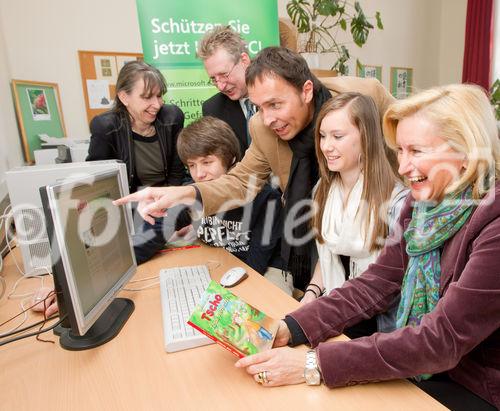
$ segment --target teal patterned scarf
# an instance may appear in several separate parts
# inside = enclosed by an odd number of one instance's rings
[[[473,209],[472,190],[469,186],[466,190],[448,195],[435,207],[429,206],[429,203],[417,203],[413,210],[412,219],[404,235],[407,244],[406,251],[409,257],[409,261],[401,288],[401,298],[397,313],[396,326],[400,328],[407,325],[418,326],[423,316],[434,309],[439,299],[441,269],[440,264],[441,248],[445,241],[454,236],[468,219]],[[432,374],[424,374],[414,377],[418,380],[431,378]]]
[[[440,263],[440,249],[445,241],[454,236],[468,219],[473,209],[472,191],[470,187],[463,191],[447,195],[439,204],[433,207],[423,202],[419,203],[414,207],[411,221],[403,236],[407,242],[406,251],[409,257],[409,263],[402,283],[400,304],[398,308],[396,324],[399,329],[407,325],[414,326],[419,325],[423,316],[432,311],[438,302],[439,296],[441,270]]]

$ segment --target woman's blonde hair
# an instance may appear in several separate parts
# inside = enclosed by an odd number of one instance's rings
[[[383,131],[388,144],[392,149],[397,149],[396,136],[397,125],[401,120],[414,115],[422,116],[436,127],[441,138],[446,141],[456,151],[465,155],[466,159],[465,170],[459,179],[447,188],[446,193],[472,185],[474,199],[479,199],[494,185],[495,181],[500,175],[500,145],[497,126],[492,107],[483,89],[476,85],[455,84],[429,89],[403,100],[398,101],[390,105],[383,118]]]
[[[388,234],[388,228],[385,217],[388,213],[388,204],[397,179],[386,156],[384,140],[381,133],[380,116],[375,103],[371,97],[359,93],[352,92],[341,94],[329,100],[322,106],[315,123],[315,149],[319,165],[320,179],[314,198],[317,211],[312,220],[312,225],[317,231],[317,241],[323,244],[324,240],[321,234],[322,228],[323,212],[332,183],[341,177],[339,173],[328,170],[327,162],[320,148],[320,129],[323,119],[329,114],[334,111],[346,108],[351,123],[357,127],[360,133],[361,143],[361,150],[360,167],[363,171],[364,179],[361,199],[365,206],[359,211],[367,213],[367,217],[364,222],[364,227],[366,234],[373,223],[373,229],[371,238],[365,238],[365,242],[371,252],[382,248],[383,244],[379,239],[385,239]]]

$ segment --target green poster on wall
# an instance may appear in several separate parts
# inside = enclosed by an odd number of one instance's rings
[[[277,6],[277,0],[254,0],[250,1],[234,0],[136,0],[138,12],[144,58],[146,62],[157,67],[166,78],[168,90],[166,97],[167,102],[178,106],[185,114],[186,124],[201,116],[201,104],[218,91],[210,84],[202,63],[196,56],[197,44],[206,32],[219,25],[229,25],[246,40],[251,58],[263,48],[279,44],[279,32]]]

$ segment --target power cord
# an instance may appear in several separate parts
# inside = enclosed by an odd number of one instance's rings
[[[10,336],[21,333],[35,327],[39,325],[41,325],[58,317],[59,316],[58,314],[54,314],[46,319],[44,319],[30,325],[28,325],[22,328],[17,329],[17,330],[1,334],[0,333],[0,338],[10,337]]]
[[[30,276],[28,277],[24,276],[20,277],[14,284],[13,288],[7,296],[7,298],[11,299],[12,298],[20,298],[29,297],[35,294],[33,293],[35,292],[30,292],[22,294],[14,294],[20,282],[31,279],[35,278],[41,280],[41,284],[40,287],[43,287],[46,274],[38,274],[40,275]],[[52,277],[52,274],[48,268],[48,267],[45,266],[41,268],[43,268],[46,270],[48,275]]]
[[[8,222],[11,218],[13,214],[10,210],[12,205],[8,205],[10,206],[7,206],[4,212],[5,213],[0,216],[0,233],[2,229],[2,225],[4,227],[5,231],[6,246],[1,250],[0,251],[0,272],[2,272],[3,268],[3,254],[9,245],[8,234],[8,230],[9,226]]]
[[[14,327],[7,331],[0,333],[0,338],[3,338],[14,333],[22,332],[19,331],[27,328],[19,329],[26,321],[28,317],[28,311],[35,306],[41,303],[45,305],[45,301],[53,296],[55,292],[50,292],[43,300],[34,302],[33,304],[26,308],[24,305],[25,303],[30,297],[23,299],[20,304],[21,306],[21,312],[1,323],[0,327],[4,325],[18,317],[22,315],[23,317],[21,322]],[[27,326],[28,329],[34,326]],[[48,321],[45,318],[43,322]]]
[[[9,232],[10,231],[6,230],[6,238],[7,246],[9,250],[9,254],[10,252],[12,256],[12,258],[19,272],[22,276],[26,276],[26,274],[21,268],[18,263],[17,258],[16,259],[15,254],[12,253],[11,241],[15,239],[9,239]]]
[[[23,316],[21,322],[11,329],[0,335],[2,337],[7,334],[14,332],[26,322],[28,318],[28,313],[29,309],[41,302],[39,301],[27,308],[25,308],[25,304],[36,292],[32,292],[21,294],[14,294],[20,282],[27,279],[36,278],[41,280],[40,288],[44,286],[45,277],[41,275],[36,276],[27,277],[20,277],[14,284],[13,288],[7,296],[8,299],[21,298],[20,306],[22,310],[20,314],[12,318],[12,319],[22,314]],[[0,325],[0,326],[10,321],[9,320]],[[53,275],[52,274],[47,270],[49,275]],[[43,267],[46,269],[48,267]]]
[[[30,334],[25,334],[0,342],[0,346],[2,346],[16,341],[34,336],[38,336],[48,331],[52,330],[62,323],[66,318],[66,314],[65,316],[61,318],[61,319],[51,326],[44,329],[41,329],[35,332],[29,333]]]

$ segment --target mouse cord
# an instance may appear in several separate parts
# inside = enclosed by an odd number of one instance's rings
[[[155,287],[155,286],[159,285],[159,275],[155,275],[155,276],[146,277],[146,278],[137,279],[129,281],[129,284],[134,283],[150,280],[157,280],[152,283],[138,288],[122,288],[122,290],[127,291],[136,292]],[[218,261],[210,260],[206,260],[206,264],[209,270],[209,272],[211,272],[219,267],[220,267],[221,263]],[[210,266],[212,263],[213,267]]]
[[[122,288],[122,290],[127,291],[135,292],[142,291],[146,289],[152,288],[158,285],[159,285],[159,280],[147,285],[137,288]],[[137,280],[140,281],[144,281],[142,280]]]
[[[20,294],[14,294],[20,282],[21,282],[26,279],[36,278],[41,280],[40,288],[44,286],[45,274],[39,274],[41,275],[27,276],[23,276],[19,278],[16,281],[12,289],[8,294],[7,297],[8,299],[17,298],[23,298],[33,296],[35,292],[34,291],[26,293]],[[46,270],[48,275],[52,276],[51,272],[50,271],[47,267],[41,267]]]
[[[207,259],[206,264],[208,268],[210,273],[212,273],[212,270],[214,270],[220,267],[221,265],[222,264],[218,261],[214,260],[208,260]],[[213,265],[215,266],[210,266]]]
[[[152,283],[138,288],[122,288],[122,290],[135,292],[140,291],[151,288],[159,284],[159,275],[154,275],[156,276],[152,276],[139,279],[130,280],[128,283],[129,284],[141,282],[151,280],[157,280]]]

